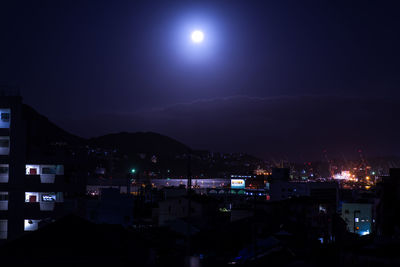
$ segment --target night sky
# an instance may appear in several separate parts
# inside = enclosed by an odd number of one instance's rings
[[[297,160],[320,159],[325,148],[333,156],[357,157],[357,149],[362,149],[367,156],[399,155],[400,75],[400,8],[394,1],[246,1],[142,1],[0,1],[0,84],[19,87],[25,102],[71,133],[87,137],[122,131],[152,131],[167,135],[195,148],[226,152],[242,151],[266,158],[281,157]],[[205,32],[205,40],[200,46],[190,43],[190,32],[198,27]]]

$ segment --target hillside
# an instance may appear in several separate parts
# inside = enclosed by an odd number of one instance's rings
[[[68,145],[82,145],[86,141],[85,139],[69,133],[48,120],[48,118],[40,114],[35,110],[31,107],[27,105],[23,105],[22,110],[23,115],[23,119],[26,123],[27,135],[27,139],[28,145],[41,146],[45,146],[50,145],[56,143],[62,143]]]
[[[110,149],[116,149],[124,154],[128,155],[132,155],[136,153],[153,153],[161,155],[173,155],[187,153],[189,149],[187,146],[169,137],[159,134],[151,132],[140,132],[132,133],[122,132],[120,133],[110,134],[94,138],[88,139],[88,144],[91,146],[100,147]]]
[[[151,153],[161,155],[174,155],[186,153],[189,148],[185,145],[169,137],[159,134],[151,132],[143,132],[129,133],[125,132],[109,134],[89,139],[82,138],[72,134],[62,129],[52,122],[46,117],[40,114],[31,107],[27,105],[23,105],[23,118],[26,124],[28,151],[47,150],[56,146],[69,147],[83,147],[88,145],[92,147],[96,147],[108,149],[116,149],[120,152],[127,155],[134,155],[138,153]]]

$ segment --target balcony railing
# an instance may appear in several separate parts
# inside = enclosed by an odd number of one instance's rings
[[[8,183],[9,179],[9,174],[7,173],[3,173],[5,174],[0,174],[0,183]]]
[[[8,200],[1,200],[0,203],[0,211],[4,211],[8,210]]]
[[[39,175],[25,175],[25,184],[28,185],[47,184],[55,184],[57,185],[64,184],[65,180],[64,175],[46,174],[41,174]]]

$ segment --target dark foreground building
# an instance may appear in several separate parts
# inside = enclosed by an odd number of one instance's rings
[[[377,233],[380,235],[391,238],[394,237],[400,238],[400,169],[396,168],[389,170],[389,176],[382,177],[382,181],[377,185],[377,189],[379,200],[377,207]]]
[[[145,266],[154,264],[155,258],[150,247],[149,243],[134,232],[130,231],[119,225],[99,224],[95,224],[73,215],[69,215],[59,220],[40,229],[39,230],[7,243],[0,252],[1,262],[7,266],[120,266]]]
[[[37,230],[40,225],[53,221],[66,213],[66,203],[69,196],[76,192],[84,190],[84,184],[80,185],[72,180],[70,176],[64,173],[64,158],[50,154],[44,155],[38,152],[42,148],[36,149],[31,145],[37,142],[37,137],[32,138],[32,132],[40,130],[37,125],[28,120],[31,115],[28,108],[23,105],[21,96],[11,95],[1,92],[0,101],[0,243],[19,237],[25,232]],[[41,138],[46,138],[44,134],[40,134]],[[73,204],[69,206],[78,206]]]

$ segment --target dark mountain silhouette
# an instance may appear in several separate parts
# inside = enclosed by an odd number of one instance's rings
[[[22,110],[23,118],[26,124],[27,134],[27,139],[28,145],[41,146],[45,146],[50,145],[56,143],[64,143],[70,145],[76,145],[83,144],[87,141],[85,139],[69,133],[48,120],[48,118],[40,114],[31,107],[24,104]]]
[[[53,147],[57,147],[86,146],[103,148],[108,149],[116,149],[126,155],[133,155],[139,153],[152,153],[160,155],[173,155],[187,153],[189,148],[185,145],[169,137],[159,134],[151,132],[145,132],[129,133],[125,132],[110,134],[98,137],[87,139],[74,135],[64,130],[53,123],[46,117],[40,114],[31,107],[27,105],[23,105],[23,119],[25,120],[27,131],[27,144],[31,151]]]

